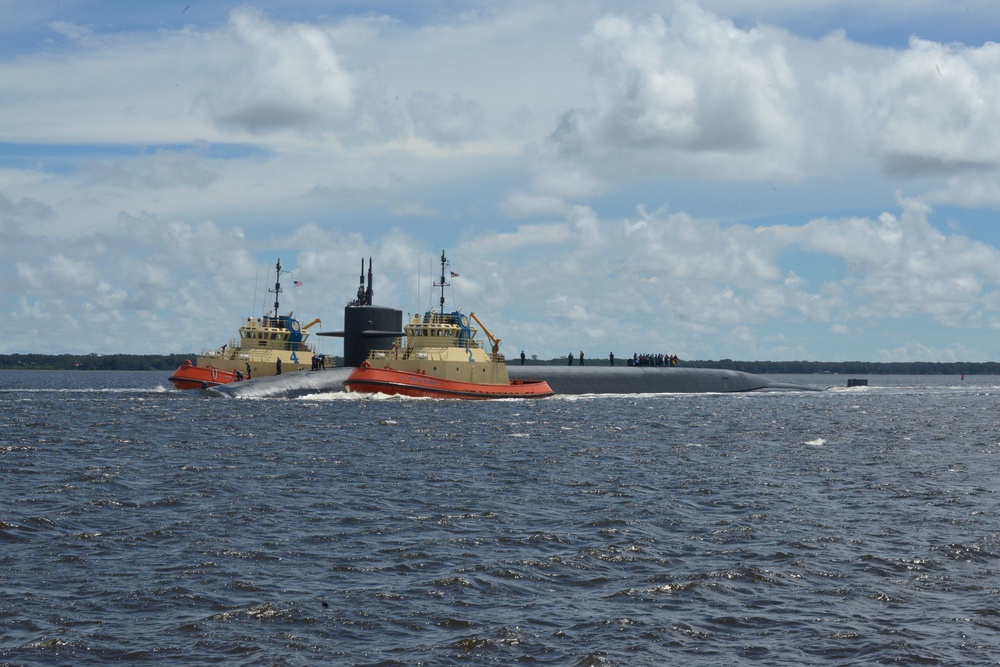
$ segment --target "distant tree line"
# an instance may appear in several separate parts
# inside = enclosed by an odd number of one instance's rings
[[[859,361],[837,362],[791,361],[738,361],[723,359],[715,361],[680,361],[678,366],[725,369],[758,374],[805,374],[824,373],[841,374],[958,375],[965,374],[1000,375],[1000,362],[863,362]],[[73,370],[173,371],[186,359],[195,360],[196,354],[144,355],[110,354],[103,355],[93,353],[84,355],[9,354],[0,356],[0,369]],[[529,365],[567,365],[565,356],[543,361],[534,356],[524,362]],[[606,358],[586,358],[587,366],[608,366],[610,360]],[[343,357],[334,357],[335,365],[342,365]],[[616,359],[616,365],[624,367],[626,359]],[[512,358],[507,361],[513,365],[521,362]]]
[[[154,371],[173,371],[186,359],[194,360],[197,355],[189,354],[155,355],[134,355],[122,354],[100,355],[92,353],[85,355],[65,354],[61,355],[25,354],[0,355],[0,369],[67,370]]]

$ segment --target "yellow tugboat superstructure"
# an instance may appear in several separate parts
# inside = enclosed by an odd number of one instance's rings
[[[277,365],[277,360],[281,359],[283,372],[287,372],[311,368],[314,347],[306,343],[309,336],[308,329],[321,321],[318,317],[304,327],[290,315],[275,317],[267,315],[255,319],[247,318],[239,328],[239,338],[231,340],[220,349],[203,350],[197,358],[197,366],[214,366],[220,370],[245,372],[248,363],[254,376],[274,375]]]

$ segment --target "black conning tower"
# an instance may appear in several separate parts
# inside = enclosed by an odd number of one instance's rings
[[[344,313],[344,330],[335,332],[320,332],[318,336],[344,337],[344,366],[357,367],[367,358],[372,350],[383,350],[391,348],[395,339],[404,335],[402,328],[402,310],[372,305],[373,291],[372,261],[369,257],[366,287],[363,258],[361,264],[361,277],[356,299],[347,304]]]

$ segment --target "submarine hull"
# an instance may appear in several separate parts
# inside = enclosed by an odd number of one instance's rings
[[[645,367],[598,367],[526,366],[508,365],[508,373],[512,381],[546,381],[556,395],[591,394],[692,393],[721,393],[778,390],[812,391],[818,388],[777,382],[754,374],[729,370],[677,367],[667,368]],[[238,398],[296,398],[315,394],[347,391],[343,383],[354,369],[347,366],[318,371],[302,371],[212,387],[207,391]]]
[[[598,366],[589,367],[535,366],[520,366],[508,364],[508,373],[512,380],[526,380],[545,379],[556,394],[624,394],[647,393],[717,393],[740,392],[774,389],[807,390],[811,387],[778,383],[764,377],[744,372],[716,369],[677,367],[620,367]]]

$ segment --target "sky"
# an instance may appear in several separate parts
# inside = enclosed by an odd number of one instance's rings
[[[230,342],[242,318],[267,312],[277,259],[283,266],[281,309],[325,332],[342,329],[344,306],[357,292],[361,262],[373,258],[375,303],[415,314],[438,303],[432,285],[442,249],[451,264],[447,308],[476,312],[509,357],[665,353],[688,359],[852,361],[987,361],[1000,359],[1000,49],[1000,3],[993,1],[664,0],[357,1],[310,0],[115,2],[107,0],[0,0],[0,353],[186,354]],[[342,353],[340,338],[314,338],[327,355]]]

